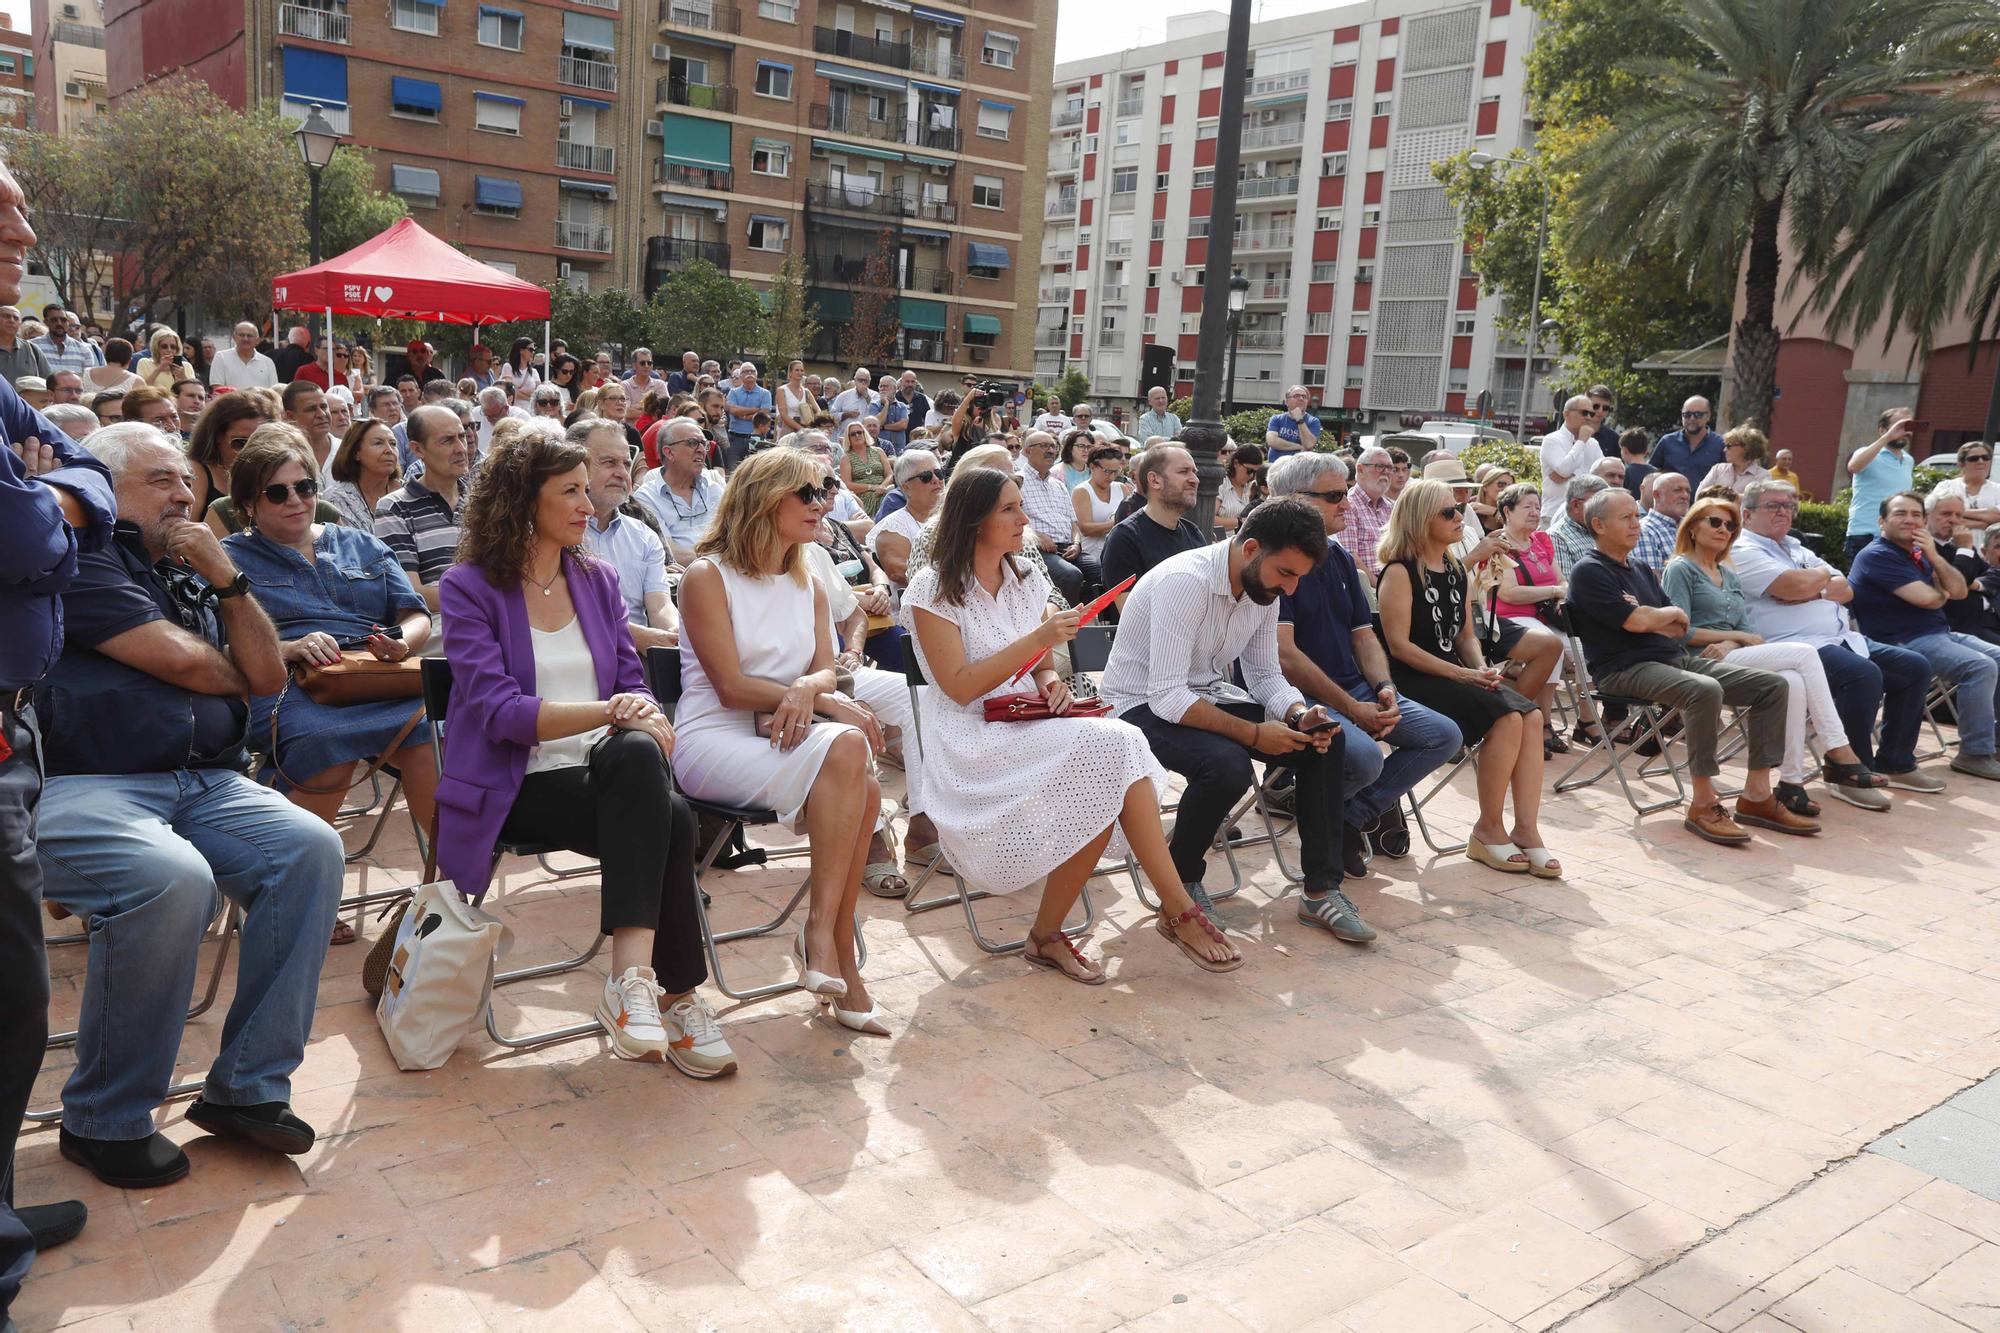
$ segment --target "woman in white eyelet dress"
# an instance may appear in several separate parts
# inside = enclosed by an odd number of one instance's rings
[[[983,712],[987,697],[1037,691],[1055,708],[1066,708],[1071,696],[1044,658],[1030,678],[1008,679],[1041,649],[1074,638],[1078,612],[1052,610],[1045,577],[1014,557],[1025,521],[1018,488],[1007,474],[984,471],[954,481],[940,516],[936,562],[913,577],[902,601],[904,623],[929,685],[922,690],[919,715],[924,807],[934,822],[951,863],[970,887],[1001,894],[1039,886],[1043,898],[1023,956],[1087,985],[1105,978],[1061,933],[1061,924],[1102,854],[1123,855],[1128,844],[1165,904],[1162,932],[1198,965],[1219,972],[1241,966],[1241,956],[1188,898],[1168,854],[1158,810],[1168,777],[1138,729],[1116,719],[1060,717],[1032,722],[987,722]],[[954,567],[963,573],[963,599],[954,606],[943,591]]]

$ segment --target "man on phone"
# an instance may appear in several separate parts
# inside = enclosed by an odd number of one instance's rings
[[[1290,453],[1316,450],[1322,431],[1321,420],[1309,411],[1310,397],[1308,389],[1302,385],[1294,385],[1286,391],[1283,410],[1272,416],[1267,424],[1265,446],[1268,461],[1274,461]]]
[[[1879,514],[1884,502],[1891,496],[1911,489],[1914,473],[1914,459],[1909,446],[1916,423],[1909,407],[1894,407],[1878,415],[1878,438],[1854,452],[1847,460],[1846,469],[1852,488],[1845,543],[1848,564],[1880,533]]]

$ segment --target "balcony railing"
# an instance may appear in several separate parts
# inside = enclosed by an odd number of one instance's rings
[[[1120,284],[1102,287],[1099,298],[1106,303],[1122,303],[1128,301],[1129,285]]]
[[[1068,305],[1071,299],[1072,288],[1067,286],[1045,286],[1038,289],[1038,302],[1045,304],[1057,304]]]
[[[1074,216],[1078,210],[1078,200],[1072,196],[1064,196],[1046,203],[1045,218],[1061,218]]]
[[[703,3],[699,0],[660,0],[659,21],[661,25],[720,32],[737,33],[741,31],[740,11],[733,5],[719,2]]]
[[[326,9],[305,5],[284,3],[279,5],[279,25],[281,34],[335,44],[350,44],[350,16],[345,9]],[[101,40],[101,29],[96,29],[99,35]]]
[[[919,42],[911,45],[911,58],[910,69],[917,73],[926,73],[939,78],[963,79],[966,74],[966,61],[963,54],[943,47],[931,47]]]
[[[1100,349],[1119,349],[1125,347],[1125,330],[1106,330],[1099,333],[1097,344]]]
[[[646,263],[649,270],[664,272],[698,260],[707,262],[727,273],[731,263],[730,247],[727,243],[686,239],[678,237],[654,236],[647,239]]]
[[[1082,124],[1085,118],[1084,108],[1079,107],[1061,109],[1055,112],[1052,122],[1052,126],[1058,129],[1074,127]]]
[[[841,29],[815,26],[814,31],[814,48],[816,53],[884,65],[907,70],[911,65],[911,45],[906,42],[896,42]]]
[[[1239,252],[1292,249],[1295,235],[1289,230],[1264,230],[1239,233],[1234,240],[1234,251]]]
[[[1252,177],[1239,180],[1237,193],[1239,200],[1249,200],[1297,196],[1300,178],[1295,174],[1287,176],[1265,177]]]
[[[868,267],[872,260],[869,255],[811,254],[808,260],[808,281],[817,283],[864,284],[868,282]],[[948,269],[924,266],[912,266],[905,271],[898,286],[898,290],[934,295],[948,295],[953,291],[956,273]]]
[[[957,152],[962,141],[958,129],[931,128],[921,121],[898,118],[879,120],[870,118],[863,109],[853,106],[841,110],[828,104],[813,104],[809,111],[809,121],[812,128],[864,139]]]
[[[730,168],[696,167],[660,158],[655,160],[653,178],[655,185],[674,185],[725,191],[731,189],[733,173]]]
[[[1067,346],[1069,335],[1066,327],[1046,328],[1038,326],[1035,332],[1035,348],[1061,348]]]
[[[1144,101],[1143,95],[1121,99],[1117,102],[1115,114],[1119,118],[1137,117],[1143,113]]]
[[[1278,95],[1308,88],[1311,78],[1310,71],[1298,70],[1274,75],[1252,78],[1245,92],[1246,98],[1252,98]]]
[[[1082,155],[1080,149],[1072,147],[1068,152],[1052,151],[1048,156],[1048,168],[1053,173],[1072,173],[1080,169]]]
[[[105,48],[105,34],[103,28],[66,19],[57,19],[50,24],[49,31],[52,42],[101,49]]]
[[[943,334],[926,335],[905,331],[902,338],[901,360],[944,364],[948,364],[950,360],[950,344]]]
[[[1304,136],[1304,121],[1283,124],[1245,128],[1242,132],[1240,146],[1244,151],[1301,144]]]
[[[559,248],[598,253],[610,253],[612,248],[612,229],[608,223],[581,223],[562,220],[555,222],[555,245]]]
[[[1237,335],[1239,351],[1283,351],[1286,332],[1280,330],[1246,330]]]
[[[558,57],[558,82],[565,85],[606,92],[615,92],[617,87],[617,66],[608,62],[562,55]]]
[[[956,218],[956,205],[948,201],[928,198],[893,190],[873,190],[865,187],[864,178],[851,180],[842,186],[826,182],[808,182],[807,187],[807,202],[810,207],[868,214],[892,218],[917,218],[952,223]]]
[[[729,113],[737,110],[737,90],[732,86],[717,84],[695,83],[668,73],[656,81],[656,103]]]
[[[1287,298],[1290,286],[1287,280],[1268,280],[1255,284],[1246,295],[1246,299],[1260,301],[1281,301]]]
[[[1126,258],[1132,254],[1134,242],[1128,238],[1120,240],[1110,240],[1105,243],[1105,254],[1107,258]]]
[[[558,140],[556,147],[557,167],[609,174],[615,172],[615,148],[610,146]]]

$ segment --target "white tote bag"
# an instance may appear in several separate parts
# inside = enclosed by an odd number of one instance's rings
[[[468,1031],[482,1016],[489,998],[496,961],[512,947],[511,931],[497,918],[464,900],[449,881],[420,885],[398,928],[378,1004],[378,1021],[397,1064],[403,1070],[429,1070],[444,1065]]]

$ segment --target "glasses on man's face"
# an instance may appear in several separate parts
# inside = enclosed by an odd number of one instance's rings
[[[1698,411],[1683,411],[1681,414],[1681,419],[1686,420],[1705,420],[1710,415],[1706,412]]]
[[[635,366],[642,368],[650,368],[654,363],[649,360],[639,360],[635,362]]]
[[[261,493],[266,502],[275,505],[285,504],[292,494],[296,494],[300,499],[309,501],[317,495],[319,488],[317,480],[312,478],[305,478],[291,484],[275,483],[266,486]]]
[[[904,485],[914,483],[932,483],[941,480],[942,475],[940,471],[932,469],[911,476],[905,479]]]
[[[1798,501],[1768,500],[1751,507],[1785,513],[1795,513],[1799,507]]]
[[[1334,490],[1309,490],[1304,494],[1329,506],[1337,506],[1347,502],[1349,494],[1348,487]]]
[[[1733,533],[1739,528],[1735,520],[1718,515],[1704,515],[1704,522],[1710,529],[1725,530]]]

